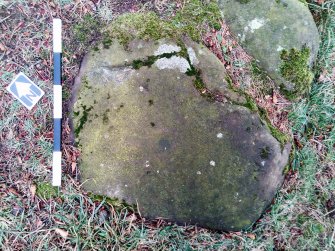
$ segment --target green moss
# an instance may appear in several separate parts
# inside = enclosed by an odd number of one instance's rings
[[[123,201],[116,198],[111,198],[106,196],[94,194],[92,193],[88,193],[89,199],[90,197],[92,201],[104,202],[103,201],[110,205],[110,206],[123,209],[126,208],[130,209],[130,210],[134,211],[136,210],[136,206],[133,206],[128,204]]]
[[[288,164],[284,167],[283,171],[283,175],[285,175],[289,173],[290,169],[291,169],[289,164]]]
[[[44,199],[50,199],[56,197],[58,195],[58,191],[57,187],[54,187],[50,184],[45,182],[42,182],[37,184],[36,195],[41,198]]]
[[[97,34],[97,31],[99,31],[100,24],[98,19],[89,14],[88,14],[83,17],[83,18],[82,22],[74,26],[74,35],[77,41],[81,42],[85,45],[89,45],[89,44]]]
[[[109,48],[111,45],[113,41],[110,37],[105,35],[102,42],[103,46],[105,49],[109,49]]]
[[[251,1],[249,0],[239,0],[237,1],[243,4],[249,3]]]
[[[206,31],[207,26],[218,30],[222,27],[220,23],[221,15],[217,4],[214,0],[209,3],[204,3],[199,0],[189,0],[182,9],[178,11],[171,21],[164,20],[159,17],[153,12],[143,13],[130,13],[124,14],[116,18],[108,29],[104,35],[103,44],[106,49],[111,45],[113,39],[116,39],[125,46],[132,40],[136,38],[146,40],[158,40],[162,38],[171,38],[177,40],[183,36],[181,35],[187,35],[195,41],[200,41],[201,34]]]
[[[194,87],[195,85],[196,89],[201,90],[205,88],[205,85],[202,80],[197,78],[194,82]]]
[[[243,105],[252,111],[258,111],[258,107],[256,103],[250,95],[248,95],[245,93],[244,95],[246,99],[246,103]]]
[[[306,6],[308,6],[308,2],[305,0],[298,0]]]
[[[128,13],[117,17],[110,27],[105,35],[105,39],[104,40],[108,42],[107,46],[112,39],[116,39],[125,46],[132,40],[136,38],[146,40],[150,39],[157,40],[163,38],[178,38],[181,34],[178,28],[175,27],[172,23],[165,21],[160,18],[153,12],[146,13]]]
[[[201,77],[201,71],[192,65],[189,57],[187,54],[187,58],[186,58],[189,63],[189,64],[191,67],[187,70],[186,75],[190,76],[194,76],[195,78],[193,82],[195,88],[200,92],[201,96],[202,96],[208,99],[208,101],[214,101],[215,99],[214,95],[208,90],[207,91],[206,85]]]
[[[267,127],[268,126],[273,137],[277,139],[281,145],[282,149],[289,140],[289,136],[285,134],[275,127],[270,124],[272,123],[267,123]]]
[[[267,112],[263,109],[259,107],[258,108],[260,112],[259,113],[261,117],[266,123],[270,131],[272,136],[277,139],[280,144],[282,149],[283,149],[286,143],[289,142],[290,138],[289,136],[282,132],[278,129],[272,125],[268,117]]]
[[[268,159],[271,153],[271,149],[267,146],[265,148],[264,146],[261,150],[261,151],[260,155],[262,159]]]
[[[158,59],[163,58],[169,58],[175,55],[179,55],[179,53],[175,52],[173,53],[164,53],[160,55],[156,56],[149,56],[144,60],[134,60],[131,65],[132,65],[133,68],[137,70],[144,66],[151,67]]]
[[[81,106],[82,110],[82,115],[78,122],[76,127],[75,130],[75,134],[77,137],[84,126],[85,123],[87,122],[89,113],[93,108],[92,106],[88,108],[87,107],[86,105],[83,105]],[[81,115],[80,114],[80,112],[78,112],[77,116]]]
[[[280,4],[284,7],[287,8],[288,6],[288,5],[285,1],[281,0],[276,0],[277,5],[278,4]]]
[[[217,30],[221,29],[220,19],[221,21],[221,14],[216,1],[211,1],[208,3],[204,3],[204,1],[196,0],[189,0],[181,10],[177,12],[175,16],[172,21],[175,26],[181,28],[182,32],[190,36],[194,41],[200,41],[201,34],[206,31],[206,25]]]
[[[66,87],[68,86],[62,88],[62,96],[64,100],[69,100],[71,96],[71,92],[69,88]]]
[[[92,86],[90,86],[88,81],[87,78],[83,78],[84,88],[88,89],[92,89]]]
[[[108,124],[109,120],[108,114],[109,110],[106,110],[103,115],[102,121],[103,119],[103,124],[106,124],[104,125]]]
[[[160,56],[150,56],[145,60],[134,60],[132,63],[132,67],[137,70],[138,69],[139,69],[144,66],[151,67],[151,65],[153,65],[157,60],[158,58],[159,60]]]
[[[282,62],[280,66],[280,71],[285,80],[294,83],[294,90],[290,91],[284,91],[284,93],[288,98],[293,99],[306,93],[309,91],[313,78],[313,74],[310,69],[308,64],[310,55],[310,48],[305,47],[299,50],[293,48],[289,51],[283,50],[281,54],[281,58]]]

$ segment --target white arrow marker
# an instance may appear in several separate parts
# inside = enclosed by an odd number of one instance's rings
[[[24,96],[29,99],[33,104],[34,102],[34,100],[40,98],[34,93],[33,93],[31,89],[30,90],[31,85],[30,83],[20,82],[16,82],[16,86],[18,93],[19,98],[23,97]]]
[[[30,88],[31,84],[30,83],[20,82],[16,82],[16,86],[18,93],[18,95],[21,99],[22,96],[26,96],[27,94],[31,94],[31,92]]]
[[[40,88],[25,75],[25,74],[21,72],[17,75],[16,75],[10,84],[6,89],[27,108],[30,110],[32,109],[44,94],[44,91]]]

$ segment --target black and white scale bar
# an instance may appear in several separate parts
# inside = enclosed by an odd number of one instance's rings
[[[61,131],[62,109],[62,97],[61,74],[61,65],[62,43],[62,35],[61,37],[62,29],[62,24],[61,19],[53,19],[53,45],[54,67],[54,85],[53,89],[54,99],[53,107],[54,129],[54,147],[53,151],[52,182],[52,186],[61,186],[61,176],[62,172],[61,167],[61,158],[62,160],[61,151]]]

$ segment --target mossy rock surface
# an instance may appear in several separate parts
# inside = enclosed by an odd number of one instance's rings
[[[223,17],[228,24],[231,30],[248,53],[254,57],[259,64],[268,74],[274,81],[286,91],[290,91],[297,95],[302,94],[307,90],[312,80],[311,73],[308,73],[309,69],[316,58],[319,46],[320,40],[317,28],[312,16],[306,4],[296,0],[253,0],[249,1],[231,0],[219,0],[219,6],[222,12]],[[282,69],[290,63],[283,60],[282,54],[286,51],[290,52],[293,49],[299,51],[308,48],[309,54],[306,60],[298,59],[296,61],[304,64],[296,67],[296,71],[289,69],[294,75],[286,76],[287,69]],[[292,62],[293,66],[297,62]],[[307,87],[301,86],[306,85]]]
[[[170,39],[162,39],[155,41],[134,40],[126,47],[115,41],[107,48],[89,53],[84,60],[74,90],[73,122],[76,134],[75,139],[82,150],[80,166],[85,189],[93,193],[123,200],[129,204],[137,204],[142,216],[150,218],[162,217],[178,223],[189,223],[220,230],[239,230],[249,226],[258,219],[263,211],[270,203],[283,180],[283,169],[287,163],[289,151],[287,147],[282,149],[280,144],[271,134],[267,126],[261,120],[258,114],[237,103],[245,101],[244,97],[233,93],[230,102],[220,103],[203,96],[194,86],[196,76],[189,74],[192,67],[197,69],[205,85],[212,89],[218,89],[229,98],[229,90],[225,81],[224,67],[206,48],[186,39],[183,46]],[[147,63],[136,69],[132,66],[139,60]]]

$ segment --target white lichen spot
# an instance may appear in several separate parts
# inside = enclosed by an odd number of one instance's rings
[[[100,167],[104,167],[104,164],[102,163],[101,162]]]
[[[125,187],[128,187],[127,183],[126,185],[125,183]]]
[[[142,86],[139,87],[140,92],[143,92],[144,91],[144,87]]]
[[[223,134],[222,133],[218,133],[216,136],[218,137],[216,138],[222,139],[223,138]]]
[[[278,52],[283,50],[284,48],[282,46],[278,45],[277,50]]]
[[[267,162],[263,161],[261,163],[262,166],[265,166],[265,163]]]
[[[242,202],[241,198],[239,201],[240,202]]]
[[[145,163],[145,167],[149,167],[150,166],[149,161],[146,161]]]
[[[254,19],[248,23],[248,24],[244,29],[245,32],[249,32],[254,33],[255,30],[260,29],[263,25],[264,27],[265,21],[264,19],[260,19],[256,18]]]
[[[154,55],[157,56],[168,53],[172,53],[179,52],[181,51],[181,47],[177,46],[178,45],[167,44],[164,44],[160,45],[158,49],[155,51]]]
[[[158,175],[160,172],[158,169],[157,171]]]
[[[288,28],[286,25],[283,27],[284,30]]]
[[[201,175],[201,171],[197,171],[196,175],[197,173],[197,175]]]
[[[104,138],[107,139],[109,138],[109,134],[104,134]]]
[[[172,56],[171,58],[163,58],[159,59],[155,62],[155,66],[159,69],[161,70],[166,69],[177,69],[182,73],[186,73],[189,68],[190,70],[190,66],[187,60],[184,58],[176,56]]]
[[[193,48],[189,47],[188,46],[187,50],[191,64],[194,65],[195,65],[199,64],[199,60],[197,59],[196,54]]]
[[[199,55],[203,55],[204,54],[203,50],[199,49],[198,52]]]
[[[215,161],[211,160],[210,163],[211,166],[215,166],[216,165]]]
[[[241,40],[241,42],[244,42],[246,38],[246,35],[243,33]]]

